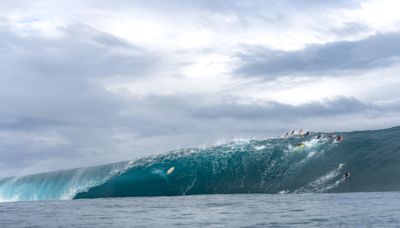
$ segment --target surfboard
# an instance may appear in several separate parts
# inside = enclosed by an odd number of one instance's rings
[[[167,170],[167,175],[170,175],[175,169],[175,167],[173,166]]]
[[[301,149],[305,148],[305,144],[301,143],[300,145],[295,148],[300,149]]]

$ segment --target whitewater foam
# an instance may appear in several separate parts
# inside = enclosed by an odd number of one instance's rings
[[[338,165],[338,167],[324,175],[312,181],[306,185],[294,191],[294,193],[319,193],[324,192],[335,187],[344,182],[344,177],[339,180],[335,181],[335,183],[327,185],[327,184],[340,175],[344,165],[343,163],[342,163]]]

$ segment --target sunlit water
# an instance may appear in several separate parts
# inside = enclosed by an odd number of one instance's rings
[[[0,227],[173,227],[177,226],[192,227],[319,227],[393,227],[400,226],[400,192],[381,192],[379,193],[347,193],[313,194],[286,194],[280,195],[256,194],[210,195],[164,197],[145,197],[73,200],[63,201],[44,201],[0,203]]]

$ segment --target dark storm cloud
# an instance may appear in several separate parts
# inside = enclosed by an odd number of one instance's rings
[[[301,75],[309,76],[314,75],[328,75],[344,73],[362,72],[368,70],[380,68],[399,62],[400,52],[400,33],[388,33],[386,34],[379,34],[357,41],[342,41],[329,43],[321,45],[312,45],[297,51],[284,51],[261,48],[244,53],[238,56],[244,64],[235,72],[239,75],[261,77],[268,79],[273,79],[280,76]]]

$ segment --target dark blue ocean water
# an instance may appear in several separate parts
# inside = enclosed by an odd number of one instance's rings
[[[0,227],[123,227],[174,227],[178,226],[187,227],[400,227],[400,192],[390,192],[368,193],[358,192],[360,193],[347,193],[277,194],[244,194],[179,196],[167,197],[137,197],[88,199],[57,201],[41,201],[0,203]]]

